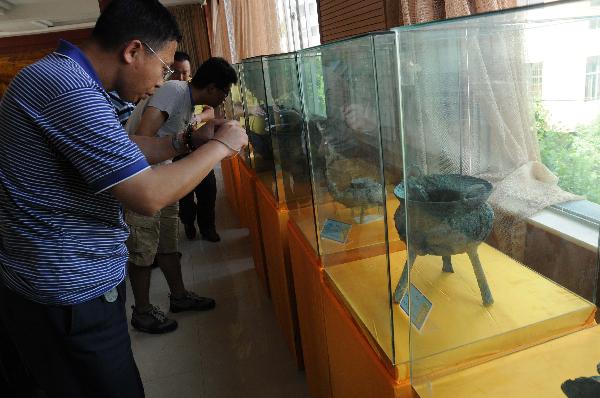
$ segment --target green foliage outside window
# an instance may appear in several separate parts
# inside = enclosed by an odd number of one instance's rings
[[[589,201],[600,204],[600,117],[590,124],[577,127],[576,131],[560,131],[549,127],[547,120],[548,113],[538,101],[535,111],[535,118],[537,134],[541,155],[541,160],[553,173],[559,177],[559,186],[566,191],[576,194],[585,196]]]

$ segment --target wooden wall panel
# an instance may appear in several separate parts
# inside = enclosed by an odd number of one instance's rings
[[[1,98],[13,77],[24,67],[35,62],[46,55],[52,52],[57,47],[60,37],[77,45],[81,43],[90,36],[92,29],[88,29],[82,29],[23,36],[9,37],[0,38],[0,98]]]
[[[193,75],[198,67],[211,56],[210,46],[208,33],[207,22],[203,7],[198,4],[183,5],[168,7],[169,11],[174,15],[179,25],[183,38],[178,46],[178,50],[185,51],[190,55],[191,61],[191,70]]]
[[[321,37],[321,42],[324,43],[364,33],[386,29],[386,0],[319,0],[319,18]]]
[[[24,67],[35,62],[44,56],[52,52],[57,46],[59,39],[64,39],[78,45],[91,36],[92,28],[88,28],[47,33],[8,37],[0,38],[0,98],[2,97],[13,77]],[[189,52],[194,62],[192,71],[210,56],[210,48],[204,10],[199,4],[171,7],[170,10],[178,19],[184,38],[179,47],[185,51]],[[111,0],[99,0],[99,7],[105,7]]]

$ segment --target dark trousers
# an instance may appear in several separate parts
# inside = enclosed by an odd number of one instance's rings
[[[0,321],[14,344],[24,365],[35,381],[49,398],[117,397],[128,398],[137,398],[144,397],[143,385],[132,354],[125,309],[125,283],[121,283],[118,288],[119,298],[110,304],[103,296],[77,305],[65,306],[51,306],[35,303],[11,291],[0,282]]]
[[[193,224],[196,219],[201,233],[211,232],[215,230],[215,209],[217,190],[217,185],[214,171],[211,171],[195,189],[179,201],[179,215],[183,224]],[[194,194],[196,197],[196,203],[194,200]]]
[[[17,350],[2,323],[0,321],[0,395],[13,398],[23,398],[42,397],[46,396],[40,392],[31,376],[26,369]]]

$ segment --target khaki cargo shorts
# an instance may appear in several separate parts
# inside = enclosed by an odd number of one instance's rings
[[[153,262],[156,254],[170,254],[179,252],[178,237],[179,229],[178,202],[163,208],[152,216],[144,216],[136,213],[129,210],[125,210],[125,220],[130,228],[130,235],[126,242],[129,253],[129,261],[138,266],[150,266]]]

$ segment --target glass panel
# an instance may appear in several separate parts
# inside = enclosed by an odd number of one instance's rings
[[[306,234],[307,239],[318,253],[314,222],[314,213],[307,148],[302,115],[296,57],[295,53],[282,55],[264,57],[264,63],[266,94],[270,112],[271,135],[274,149],[275,168],[277,172],[278,191],[280,203],[285,203],[290,215]]]
[[[374,40],[378,35],[372,34],[303,50],[298,53],[302,96],[305,114],[305,127],[308,134],[309,154],[319,248],[326,276],[333,287],[382,357],[394,362],[393,336],[391,327],[387,245],[385,219],[386,215],[381,156],[381,133],[379,120],[378,87],[394,87],[391,81],[377,81]],[[389,71],[380,78],[390,78],[393,74]],[[385,120],[389,131],[392,118]],[[388,65],[394,60],[388,55]],[[391,33],[387,37],[395,39]]]
[[[396,303],[409,302],[411,318],[410,337],[412,383],[421,397],[444,396],[438,377],[592,325],[594,321],[598,274],[598,225],[554,210],[553,205],[582,199],[582,193],[592,200],[599,184],[600,101],[586,101],[595,88],[589,79],[596,71],[589,58],[600,54],[600,37],[592,22],[600,18],[598,2],[580,1],[556,3],[396,29],[399,53],[404,178],[393,190],[399,202],[393,218],[397,236],[407,244],[408,250],[391,255],[391,273]],[[408,318],[398,304],[394,304],[395,326],[407,328]]]
[[[233,66],[236,71],[238,78],[238,84],[232,85],[230,99],[231,97],[231,107],[232,119],[239,121],[242,126],[246,126],[246,120],[244,108],[243,69],[242,64],[234,64]],[[241,156],[247,166],[251,168],[253,167],[252,160],[252,146],[250,141],[249,144],[242,152]]]
[[[232,120],[234,119],[234,115],[233,104],[232,95],[228,95],[222,105],[224,117],[227,119]]]
[[[269,121],[269,110],[267,105],[265,87],[262,58],[258,57],[249,59],[243,61],[244,102],[246,118],[246,130],[248,134],[252,149],[252,162],[259,181],[265,185],[273,195],[277,202],[278,195],[276,184],[276,179]]]

